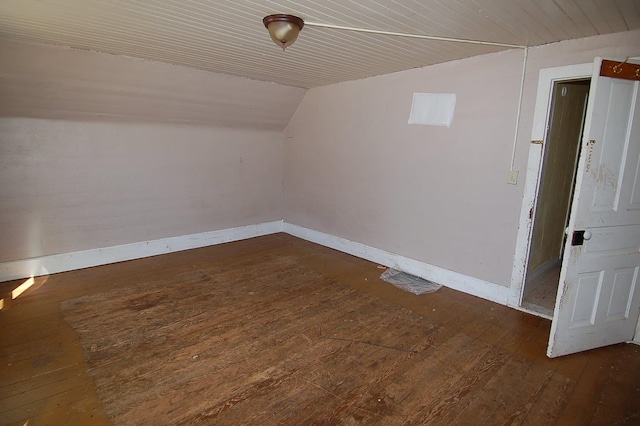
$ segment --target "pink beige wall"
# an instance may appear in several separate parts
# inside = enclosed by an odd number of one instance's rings
[[[282,141],[280,132],[147,123],[86,122],[24,118],[2,118],[0,122],[0,201],[0,263],[9,261],[217,230],[278,220],[282,219]]]
[[[510,284],[539,69],[589,62],[597,55],[620,57],[640,55],[640,32],[636,31],[559,43],[530,49],[515,165],[521,174],[517,187],[506,183],[510,165],[523,55],[521,51],[509,51],[309,90],[285,131],[284,157],[285,199],[285,221],[341,237],[504,286]],[[450,128],[407,125],[413,92],[441,92],[457,94],[456,112]]]

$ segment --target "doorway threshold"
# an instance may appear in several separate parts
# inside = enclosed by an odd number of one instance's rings
[[[541,317],[551,320],[553,319],[553,313],[554,313],[553,309],[538,305],[528,302],[523,302],[521,306],[519,307],[522,311]]]

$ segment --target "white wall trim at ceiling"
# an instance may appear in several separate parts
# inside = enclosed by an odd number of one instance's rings
[[[416,276],[441,284],[452,289],[460,291],[488,300],[504,305],[508,302],[510,292],[509,288],[432,265],[346,239],[284,222],[283,231],[289,234],[303,239],[386,266],[395,268]]]
[[[200,233],[100,248],[0,263],[0,282],[45,275],[147,257],[246,239],[254,237],[282,232],[284,222],[280,221],[271,222]]]

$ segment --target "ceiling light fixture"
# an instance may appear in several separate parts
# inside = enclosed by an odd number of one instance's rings
[[[293,44],[297,38],[304,25],[304,21],[300,18],[292,15],[282,14],[274,14],[263,17],[263,23],[268,30],[271,38],[278,46],[282,47],[283,51],[289,46]]]

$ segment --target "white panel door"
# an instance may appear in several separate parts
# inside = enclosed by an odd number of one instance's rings
[[[600,76],[602,58],[596,58],[589,96],[585,127],[568,232],[568,240],[564,255],[547,356],[554,357],[626,341],[633,339],[640,312],[639,270],[640,266],[640,110],[639,81]]]

